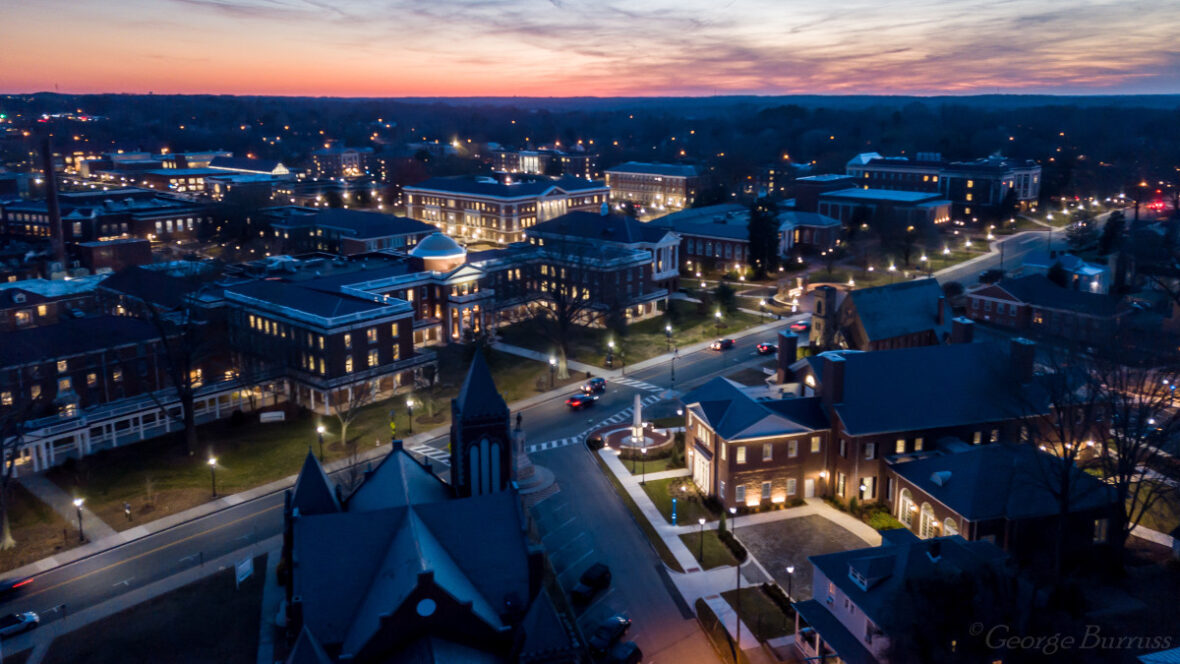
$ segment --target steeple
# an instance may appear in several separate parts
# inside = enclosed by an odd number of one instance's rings
[[[451,447],[451,485],[459,496],[479,495],[498,492],[509,488],[514,465],[509,410],[506,403],[497,390],[489,368],[481,351],[477,350],[458,396],[452,402]]]
[[[298,510],[300,515],[320,514],[338,512],[341,508],[328,478],[321,465],[313,453],[309,450],[293,490],[291,501],[291,510]]]

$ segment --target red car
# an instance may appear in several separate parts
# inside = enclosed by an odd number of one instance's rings
[[[720,339],[713,342],[710,347],[711,349],[720,351],[730,349],[734,347],[735,343],[734,339]]]
[[[758,355],[767,355],[776,353],[778,349],[776,344],[765,342],[757,344],[756,348]]]
[[[810,321],[798,321],[793,323],[789,326],[792,331],[797,332],[807,332],[810,328]]]
[[[589,395],[575,395],[567,399],[566,404],[569,407],[573,410],[580,410],[592,406],[597,399],[597,396]]]

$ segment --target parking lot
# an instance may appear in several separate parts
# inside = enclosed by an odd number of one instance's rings
[[[757,560],[785,591],[790,584],[792,594],[798,601],[812,598],[812,567],[807,560],[808,556],[830,553],[869,546],[864,540],[833,522],[819,515],[807,515],[744,528],[739,522],[736,536]],[[789,580],[786,568],[794,565],[793,580]]]

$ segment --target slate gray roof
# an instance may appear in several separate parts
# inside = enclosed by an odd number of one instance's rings
[[[606,169],[606,173],[637,173],[651,175],[658,175],[670,177],[695,177],[699,175],[698,167],[694,165],[638,162],[631,161]]]
[[[48,359],[102,350],[123,345],[148,342],[158,338],[158,333],[154,325],[144,320],[127,316],[101,316],[78,319],[65,318],[56,324],[5,332],[0,347],[0,367],[20,366],[27,363],[42,362]]]
[[[728,441],[769,436],[799,434],[827,428],[828,424],[815,398],[790,399],[778,401],[757,401],[744,392],[738,383],[722,377],[716,377],[682,397],[682,402],[709,425],[718,435]],[[788,401],[799,403],[782,403]]]
[[[821,227],[821,228],[842,226],[842,222],[832,217],[813,212],[795,211],[785,211],[778,214],[779,223],[788,223],[794,226],[809,227]]]
[[[865,648],[860,639],[853,635],[822,603],[815,599],[798,602],[792,605],[806,624],[811,626],[821,637],[825,643],[831,646],[843,661],[848,664],[877,664],[878,660]]]
[[[209,164],[209,169],[219,169],[258,172],[272,172],[282,165],[281,162],[270,160],[243,158],[245,157],[231,157],[217,156],[212,159]]]
[[[318,460],[309,448],[293,490],[291,504],[292,509],[298,509],[301,515],[308,515],[332,513],[339,512],[341,508],[332,485]]]
[[[450,487],[400,447],[387,455],[376,468],[366,475],[365,481],[347,500],[350,511],[369,511],[389,507],[447,500],[453,496]]]
[[[934,331],[939,339],[950,330],[950,313],[948,308],[943,325],[938,325],[937,320],[938,303],[943,294],[941,287],[935,278],[925,278],[868,288],[852,290],[847,297],[854,307],[869,341],[883,340],[919,332]]]
[[[1028,416],[1044,408],[1044,396],[1031,385],[1021,386],[1015,380],[1007,347],[997,343],[965,343],[868,352],[844,353],[844,383],[842,401],[832,407],[850,436],[983,424]],[[820,386],[823,380],[823,356],[808,359]]]
[[[98,285],[99,289],[119,293],[141,301],[154,304],[169,309],[178,307],[183,303],[186,295],[197,290],[204,284],[201,279],[195,278],[174,276],[165,271],[145,268],[140,266],[133,266],[120,271],[105,278]]]
[[[871,189],[865,189],[853,187],[820,194],[820,198],[836,198],[856,200],[862,200],[867,202],[878,201],[888,201],[896,203],[910,204],[921,203],[940,199],[940,194],[931,192],[921,192],[897,190]]]
[[[667,235],[669,231],[666,227],[642,222],[627,216],[611,214],[604,215],[585,211],[572,211],[553,219],[536,224],[528,229],[528,234],[533,235],[555,234],[624,244],[647,243],[657,243]]]
[[[907,580],[961,572],[972,574],[987,566],[1000,564],[1005,558],[1003,551],[988,541],[968,541],[958,535],[921,540],[884,540],[881,546],[807,557],[809,561],[833,583],[886,634],[907,617],[896,612],[897,598],[905,589]],[[869,569],[879,578],[865,590],[850,578],[850,568]],[[927,553],[936,541],[939,548],[939,560],[935,563]],[[831,615],[818,598],[814,600],[820,610]],[[806,609],[809,620],[817,615],[810,612],[816,606],[810,605]],[[823,633],[829,626],[821,619],[822,628],[816,628]]]
[[[420,233],[427,234],[435,231],[436,227],[421,221],[378,212],[338,209],[323,209],[316,213],[313,221],[317,226],[347,231],[353,237],[360,239]]]
[[[1035,306],[1051,309],[1065,310],[1097,317],[1111,317],[1116,315],[1121,308],[1119,299],[1107,295],[1062,288],[1040,273],[1014,279],[1004,279],[997,283],[997,287],[1009,293],[1020,301]]]
[[[508,185],[488,178],[477,178],[465,176],[432,177],[415,185],[403,187],[409,191],[423,190],[504,198],[533,197],[541,195],[556,187],[568,193],[590,189],[605,189],[605,183],[566,176],[555,179],[516,180]]]
[[[1060,492],[1061,460],[1030,445],[1001,444],[976,445],[960,452],[942,453],[915,460],[891,464],[892,470],[918,488],[968,520],[1017,519],[1056,515],[1060,509],[1054,494]],[[1078,511],[1117,504],[1110,488],[1084,471],[1078,470],[1071,475],[1071,508]],[[942,476],[939,483],[933,480],[934,473],[950,473]]]
[[[308,628],[304,626],[301,630],[299,635],[286,660],[286,664],[332,664],[332,660]]]
[[[386,304],[341,293],[324,292],[313,287],[304,287],[302,282],[292,282],[265,280],[257,280],[234,285],[225,289],[229,292],[317,316],[332,318],[357,313],[378,310],[389,306]]]
[[[482,351],[477,350],[472,360],[467,376],[455,401],[463,417],[507,417],[509,412],[508,406],[497,389]]]

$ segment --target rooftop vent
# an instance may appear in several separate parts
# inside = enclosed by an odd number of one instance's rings
[[[931,474],[931,482],[940,487],[946,486],[949,482],[952,474],[951,471],[938,471]]]

